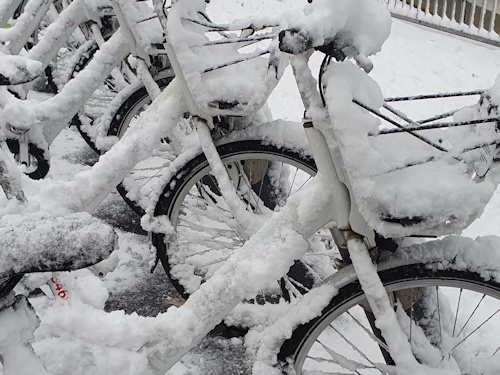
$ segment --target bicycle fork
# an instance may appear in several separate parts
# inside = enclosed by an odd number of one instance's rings
[[[359,213],[351,213],[358,207],[354,205],[351,207],[349,191],[346,186],[339,178],[334,161],[327,142],[321,131],[314,129],[312,123],[306,122],[305,129],[308,140],[312,147],[314,156],[318,169],[318,176],[324,176],[328,184],[324,187],[331,192],[332,208],[333,212],[332,217],[336,224],[336,228],[345,236],[345,242],[336,244],[341,246],[346,244],[349,256],[376,320],[376,325],[387,343],[391,358],[398,367],[398,373],[425,375],[425,369],[418,363],[413,354],[407,337],[400,326],[393,306],[378,274],[377,269],[369,253],[370,248],[368,239],[351,229],[350,222],[350,217],[358,217]],[[315,232],[304,232],[299,223],[295,221],[296,228],[301,234],[310,235]],[[287,204],[284,209],[290,218],[294,215]],[[327,223],[323,222],[311,227],[310,230],[318,229]]]

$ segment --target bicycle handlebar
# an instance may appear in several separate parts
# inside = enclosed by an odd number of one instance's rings
[[[358,66],[368,73],[373,69],[373,65],[369,58],[365,55],[360,53],[355,47],[345,42],[339,35],[332,38],[326,38],[323,44],[319,46],[313,46],[313,39],[308,32],[303,29],[293,27],[279,32],[279,49],[283,52],[296,55],[303,53],[313,48],[325,54],[334,58],[338,61],[343,61],[347,58],[353,58],[356,62]]]

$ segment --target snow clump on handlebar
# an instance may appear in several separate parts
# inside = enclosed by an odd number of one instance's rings
[[[312,47],[319,47],[327,44],[336,39],[346,46],[355,47],[359,53],[367,56],[372,55],[380,51],[383,44],[390,34],[391,24],[390,12],[375,0],[315,0],[311,3],[306,5],[304,9],[305,17],[298,17],[289,18],[283,28],[303,29],[310,39]]]

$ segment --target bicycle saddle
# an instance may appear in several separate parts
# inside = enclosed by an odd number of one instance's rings
[[[66,271],[84,268],[97,263],[108,257],[115,247],[117,237],[112,227],[86,213],[73,214],[62,217],[54,217],[38,213],[31,215],[6,215],[0,219],[0,279],[26,273],[56,271]]]
[[[23,84],[34,80],[42,74],[42,63],[21,56],[5,55],[0,54],[0,85],[14,85]]]

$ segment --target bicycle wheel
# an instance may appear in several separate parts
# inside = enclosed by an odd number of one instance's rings
[[[125,201],[134,211],[140,215],[144,215],[144,210],[138,203],[127,196],[132,185],[139,190],[143,189],[148,190],[148,183],[151,183],[151,171],[161,170],[165,164],[165,158],[162,157],[162,150],[159,149],[155,151],[155,156],[149,159],[145,162],[140,163],[134,168],[126,179],[128,184],[121,183],[116,187],[119,193]],[[121,138],[133,120],[139,116],[151,103],[151,99],[144,86],[142,86],[126,99],[117,111],[111,121],[107,135]],[[162,78],[158,78],[156,82],[161,90],[168,86],[173,78],[172,74]]]
[[[32,179],[39,180],[37,179],[42,179],[48,174],[50,167],[49,160],[45,156],[45,152],[34,144],[29,142],[28,147],[28,153],[30,164],[30,166],[26,167],[25,174]],[[16,139],[7,139],[6,142],[9,149],[14,155],[17,162],[19,158],[19,141]]]
[[[486,281],[478,274],[464,271],[430,269],[422,264],[403,266],[381,272],[380,277],[391,296],[402,303],[396,307],[398,319],[411,344],[413,352],[419,362],[431,368],[447,369],[446,374],[500,374],[500,338],[498,334],[500,327],[500,284],[492,280]],[[278,357],[287,367],[284,373],[303,374],[396,374],[395,368],[385,362],[381,348],[386,346],[373,333],[366,314],[367,303],[358,281],[342,287],[318,318],[296,328],[291,337],[283,343]]]
[[[97,130],[100,125],[100,120],[110,106],[113,99],[117,96],[120,91],[124,90],[137,80],[134,74],[123,60],[92,95],[79,112],[72,120],[71,124],[76,126],[81,135],[86,142],[95,152],[100,153],[100,149],[96,146],[98,134]],[[90,40],[81,46],[75,54],[72,67],[69,70],[68,81],[77,76],[89,63],[99,48],[96,41]]]
[[[187,298],[222,265],[234,250],[244,244],[245,236],[235,221],[219,190],[205,156],[201,154],[185,164],[168,183],[162,193],[155,209],[155,215],[166,215],[176,230],[175,238],[166,239],[163,234],[153,234],[153,241],[165,270],[173,285],[183,297]],[[303,187],[316,172],[315,164],[311,158],[302,156],[290,149],[274,147],[259,140],[248,140],[218,146],[219,155],[248,210],[258,215],[263,215],[277,209],[285,203],[289,195]],[[334,250],[328,229],[317,233],[311,241],[310,251],[304,258],[293,266],[288,276],[257,296],[255,302],[262,304],[278,301],[284,294],[289,300],[295,295],[304,293],[316,283],[333,273],[332,259]]]

